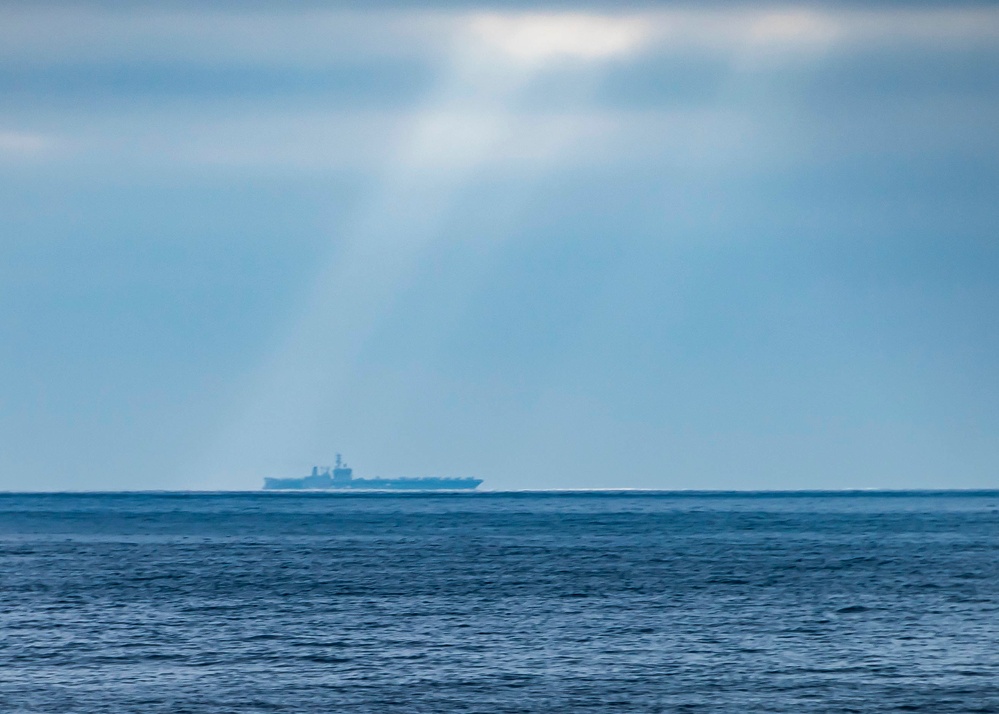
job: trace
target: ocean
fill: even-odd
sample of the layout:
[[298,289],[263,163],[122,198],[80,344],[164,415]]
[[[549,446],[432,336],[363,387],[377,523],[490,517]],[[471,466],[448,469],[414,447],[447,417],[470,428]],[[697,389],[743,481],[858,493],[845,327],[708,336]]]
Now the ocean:
[[189,493],[0,495],[0,711],[9,714],[312,712],[999,712],[999,492],[727,493],[534,493],[407,494],[361,493]]

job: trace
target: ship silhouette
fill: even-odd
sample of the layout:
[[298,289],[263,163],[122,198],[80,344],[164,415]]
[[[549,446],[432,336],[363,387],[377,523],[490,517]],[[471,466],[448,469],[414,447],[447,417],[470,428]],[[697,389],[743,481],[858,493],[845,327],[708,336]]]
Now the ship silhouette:
[[263,489],[269,490],[338,489],[388,490],[471,490],[476,488],[482,483],[481,479],[462,477],[355,478],[352,469],[342,460],[341,455],[337,454],[334,468],[313,466],[311,475],[300,478],[265,478]]

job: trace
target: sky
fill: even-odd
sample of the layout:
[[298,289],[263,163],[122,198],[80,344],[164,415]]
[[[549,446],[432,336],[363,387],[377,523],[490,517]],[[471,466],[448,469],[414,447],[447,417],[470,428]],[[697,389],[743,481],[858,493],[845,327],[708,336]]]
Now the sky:
[[488,489],[563,488],[739,489],[996,488],[999,475],[999,6],[956,2],[789,3],[465,2],[39,2],[0,2],[0,490],[257,489],[265,476],[298,476],[343,454],[358,476],[477,475]]

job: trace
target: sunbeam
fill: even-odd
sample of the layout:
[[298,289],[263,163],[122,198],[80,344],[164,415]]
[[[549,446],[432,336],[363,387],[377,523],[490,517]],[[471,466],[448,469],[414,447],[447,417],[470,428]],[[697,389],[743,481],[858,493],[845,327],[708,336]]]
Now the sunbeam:
[[[639,23],[571,14],[470,17],[456,37],[449,63],[438,87],[400,135],[375,192],[317,271],[307,299],[277,347],[258,369],[246,391],[248,395],[202,464],[190,470],[195,488],[227,488],[245,485],[249,473],[258,478],[261,469],[299,462],[317,437],[318,415],[327,408],[350,410],[350,405],[339,402],[344,387],[354,373],[363,347],[420,259],[434,245],[457,192],[485,166],[524,151],[532,156],[535,174],[573,143],[574,128],[571,122],[526,144],[518,134],[517,100],[536,77],[552,64],[567,61],[584,62],[595,76],[601,61],[636,49],[643,38]],[[584,96],[594,85],[590,81],[574,86],[577,93]],[[324,434],[324,440],[332,450],[337,434]],[[525,177],[525,196],[531,180]]]

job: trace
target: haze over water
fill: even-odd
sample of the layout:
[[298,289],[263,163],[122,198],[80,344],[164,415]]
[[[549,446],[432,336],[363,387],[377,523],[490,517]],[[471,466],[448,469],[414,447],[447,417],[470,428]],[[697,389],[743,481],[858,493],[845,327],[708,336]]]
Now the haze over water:
[[491,488],[995,488],[999,431],[999,5],[931,0],[726,2],[403,0],[370,1],[0,0],[0,490],[254,489],[265,477],[300,476],[342,451],[365,476],[451,475],[483,478]]
[[343,494],[317,493],[0,495],[0,709],[13,714],[177,713],[474,712],[999,712],[999,491],[956,493],[601,493]]

